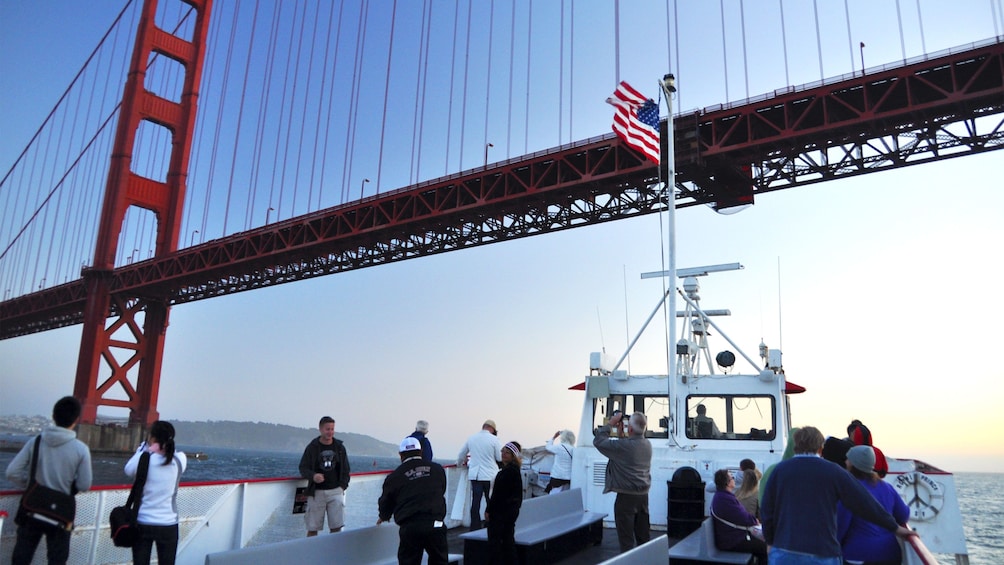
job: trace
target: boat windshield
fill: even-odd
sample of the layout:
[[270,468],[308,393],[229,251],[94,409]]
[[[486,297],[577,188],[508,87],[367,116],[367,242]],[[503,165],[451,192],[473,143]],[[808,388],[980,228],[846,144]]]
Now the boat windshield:
[[636,412],[642,412],[648,420],[648,429],[645,437],[654,438],[668,438],[668,417],[669,411],[666,394],[661,395],[612,395],[607,398],[594,401],[594,428],[605,423],[613,412],[619,410],[629,414]]
[[747,440],[772,440],[775,436],[774,422],[776,409],[773,396],[767,395],[717,395],[703,396],[692,395],[687,397],[687,417],[686,434],[688,438],[700,439]]

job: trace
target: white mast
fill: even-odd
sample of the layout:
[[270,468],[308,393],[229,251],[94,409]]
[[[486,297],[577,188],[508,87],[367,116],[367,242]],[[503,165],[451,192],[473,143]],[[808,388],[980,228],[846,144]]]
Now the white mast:
[[669,293],[666,311],[666,318],[668,326],[667,347],[667,361],[669,366],[667,373],[667,401],[671,403],[672,391],[676,377],[676,295],[675,286],[676,272],[675,249],[675,146],[674,123],[672,100],[673,95],[676,91],[675,78],[672,73],[667,73],[659,83],[663,91],[668,109],[666,151],[660,161],[660,170],[665,162],[667,173],[666,181],[667,211],[667,273],[669,277]]

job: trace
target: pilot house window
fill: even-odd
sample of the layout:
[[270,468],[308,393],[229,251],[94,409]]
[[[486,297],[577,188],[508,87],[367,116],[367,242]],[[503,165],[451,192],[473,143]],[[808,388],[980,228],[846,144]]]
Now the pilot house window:
[[685,429],[686,437],[694,439],[722,439],[727,440],[740,439],[744,440],[755,439],[769,440],[775,438],[775,431],[773,426],[775,409],[772,396],[740,395],[716,395],[714,396],[688,396],[687,401],[687,409]]

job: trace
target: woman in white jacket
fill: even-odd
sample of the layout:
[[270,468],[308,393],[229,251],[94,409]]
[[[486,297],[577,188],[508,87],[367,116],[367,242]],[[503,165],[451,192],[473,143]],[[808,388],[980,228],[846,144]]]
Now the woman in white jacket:
[[575,434],[568,429],[556,432],[548,442],[545,447],[548,451],[554,454],[554,461],[550,473],[550,480],[545,490],[548,494],[561,492],[570,488],[570,483],[572,467],[572,453],[575,441]]
[[137,517],[141,537],[132,548],[133,562],[137,565],[149,565],[151,558],[153,545],[156,544],[158,560],[161,565],[174,565],[179,539],[179,517],[176,504],[178,483],[187,465],[187,459],[185,453],[175,450],[175,429],[169,422],[158,420],[151,425],[149,436],[125,465],[125,473],[131,477],[136,476],[143,453],[150,452],[150,458],[147,476]]

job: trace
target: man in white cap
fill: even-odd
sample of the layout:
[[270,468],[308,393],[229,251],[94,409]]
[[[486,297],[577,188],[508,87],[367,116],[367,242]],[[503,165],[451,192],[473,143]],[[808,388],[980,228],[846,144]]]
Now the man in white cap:
[[447,509],[445,496],[447,485],[445,470],[437,463],[423,460],[421,444],[416,438],[408,436],[399,445],[399,454],[402,462],[384,481],[382,493],[378,502],[378,525],[393,518],[399,527],[398,563],[420,565],[424,552],[428,554],[428,564],[433,565],[446,565],[448,561],[447,529],[444,522]]
[[480,506],[483,498],[487,503],[490,491],[491,483],[498,471],[502,460],[501,451],[502,446],[497,437],[497,428],[493,420],[489,419],[484,422],[481,431],[469,437],[458,455],[457,462],[459,466],[467,466],[472,492],[470,514],[470,531],[482,529],[482,522]]

